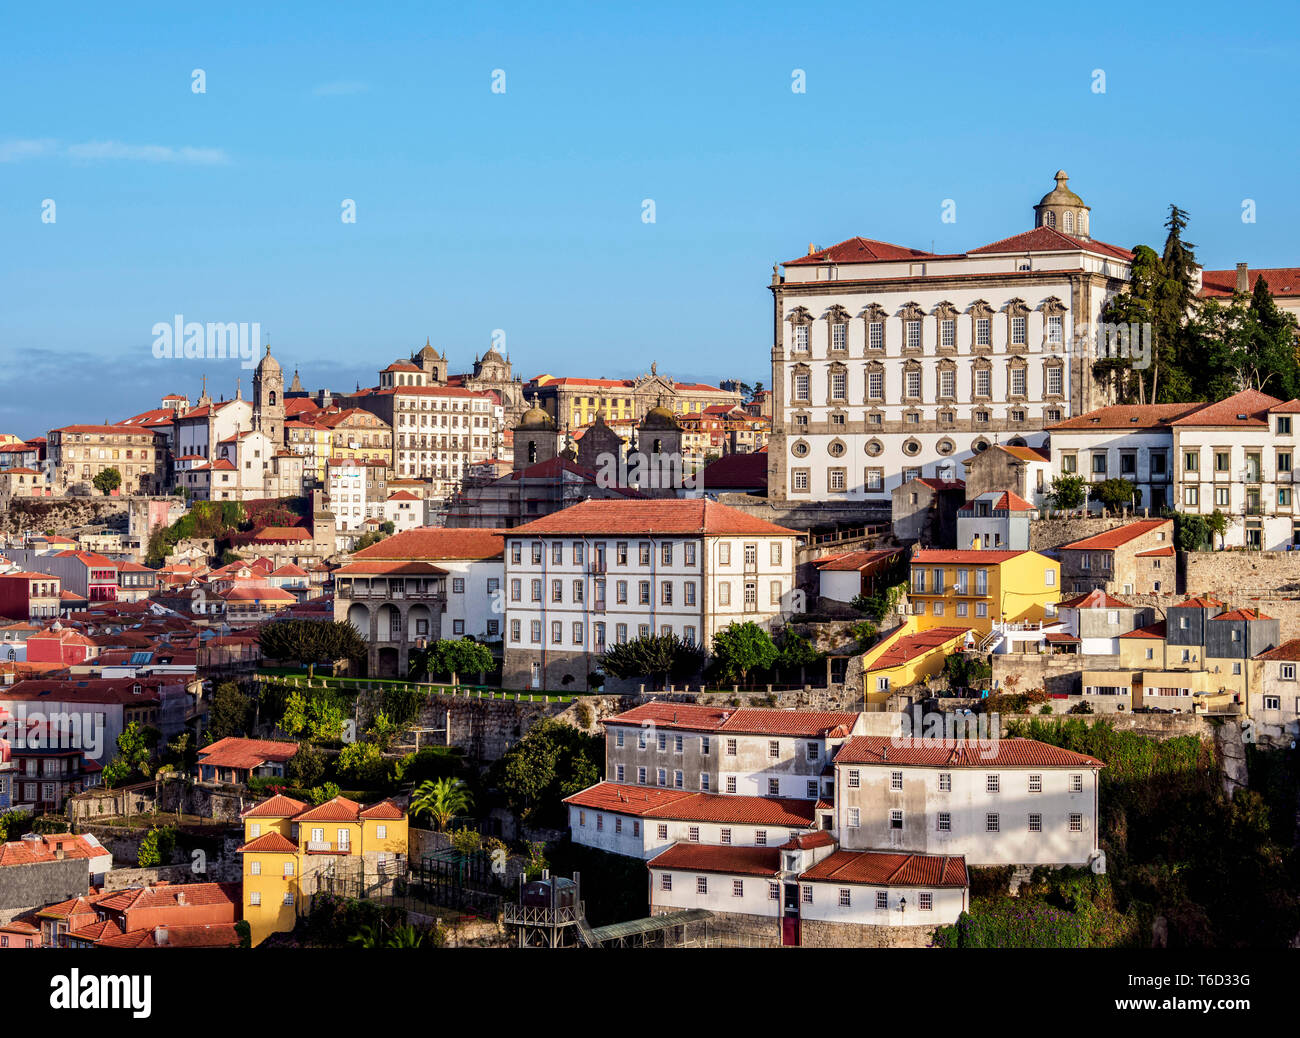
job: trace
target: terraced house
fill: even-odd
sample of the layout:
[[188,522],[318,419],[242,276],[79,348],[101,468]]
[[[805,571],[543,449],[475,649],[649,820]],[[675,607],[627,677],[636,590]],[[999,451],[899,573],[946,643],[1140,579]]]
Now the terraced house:
[[509,687],[586,690],[606,645],[669,632],[688,642],[711,647],[715,633],[733,623],[751,621],[765,627],[802,609],[795,583],[795,548],[799,533],[706,499],[590,500],[507,531],[505,573],[507,593],[504,683]]

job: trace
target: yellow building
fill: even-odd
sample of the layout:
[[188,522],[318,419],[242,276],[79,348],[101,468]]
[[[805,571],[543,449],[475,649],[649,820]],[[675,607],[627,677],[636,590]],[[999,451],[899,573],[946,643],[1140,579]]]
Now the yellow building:
[[986,634],[991,631],[993,622],[1041,622],[1059,599],[1060,563],[1034,551],[964,550],[935,550],[915,550],[911,559],[910,603],[918,630],[950,626],[969,627]]
[[408,825],[405,813],[389,799],[368,807],[340,796],[315,807],[279,794],[243,812],[245,842],[238,850],[243,856],[243,918],[248,921],[254,947],[273,933],[292,931],[298,917],[308,912],[316,873],[343,860],[360,876],[378,875],[381,866],[390,861],[405,861],[408,850]]
[[[353,459],[364,461],[381,461],[387,465],[393,464],[393,435],[391,426],[378,416],[359,408],[352,408],[347,410],[322,412],[313,417],[317,424],[327,427],[331,434],[329,456],[332,460]],[[444,429],[436,431],[441,435],[447,435]]]
[[289,450],[304,458],[304,475],[309,476],[316,485],[323,485],[326,477],[326,465],[331,455],[332,430],[328,427],[306,419],[285,421],[285,435]]
[[868,651],[863,660],[863,695],[868,704],[884,703],[894,691],[915,685],[942,672],[947,658],[964,648],[971,628],[961,626],[918,628],[917,617],[909,617],[903,625]]

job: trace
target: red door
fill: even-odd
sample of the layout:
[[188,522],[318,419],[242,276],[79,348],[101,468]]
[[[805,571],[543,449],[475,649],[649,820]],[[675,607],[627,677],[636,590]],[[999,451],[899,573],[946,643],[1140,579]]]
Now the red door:
[[789,947],[800,947],[800,918],[796,916],[784,916],[781,921],[782,941],[782,946]]

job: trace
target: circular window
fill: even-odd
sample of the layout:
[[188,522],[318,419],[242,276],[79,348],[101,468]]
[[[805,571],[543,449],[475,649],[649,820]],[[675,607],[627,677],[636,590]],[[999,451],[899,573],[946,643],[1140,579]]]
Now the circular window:
[[977,453],[982,453],[987,449],[988,445],[987,441],[980,439],[972,443],[972,449]]
[[903,449],[907,455],[914,456],[920,452],[921,448],[920,442],[914,439],[909,439],[903,443]]
[[835,457],[839,457],[843,456],[846,450],[845,444],[839,440],[834,440],[828,446],[828,451],[831,456]]
[[794,443],[791,449],[793,454],[798,457],[805,457],[809,452],[809,445],[804,441],[801,440]]
[[878,439],[871,439],[866,445],[865,449],[867,454],[872,457],[879,456],[883,451],[883,444]]
[[945,438],[938,443],[936,448],[939,454],[944,455],[948,455],[952,454],[955,448],[953,441]]
[[1026,441],[1022,438],[1017,436],[1012,438],[1008,442],[1008,446],[1021,447],[1026,446]]

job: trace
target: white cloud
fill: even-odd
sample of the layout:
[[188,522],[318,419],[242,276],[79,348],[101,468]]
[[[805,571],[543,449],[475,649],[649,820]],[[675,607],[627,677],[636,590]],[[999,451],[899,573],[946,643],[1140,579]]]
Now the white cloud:
[[221,148],[160,145],[133,145],[118,141],[92,141],[62,146],[54,139],[19,139],[0,141],[0,162],[12,162],[48,156],[55,156],[83,161],[117,160],[205,165],[227,164],[230,160],[226,152]]
[[315,96],[343,96],[364,93],[370,89],[369,84],[357,81],[336,81],[318,85],[312,89]]
[[117,141],[93,141],[69,146],[65,152],[71,158],[85,160],[120,160],[154,162],[170,162],[208,165],[228,163],[229,159],[223,149],[185,146],[175,147],[168,145],[132,145]]
[[21,139],[17,140],[0,141],[0,162],[11,162],[51,154],[57,148],[57,142],[51,139]]

